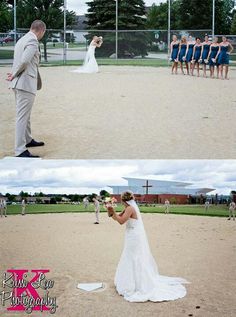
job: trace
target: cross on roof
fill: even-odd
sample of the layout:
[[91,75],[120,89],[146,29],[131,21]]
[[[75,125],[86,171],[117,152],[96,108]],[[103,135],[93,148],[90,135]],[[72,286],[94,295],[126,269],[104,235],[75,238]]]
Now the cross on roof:
[[148,179],[146,182],[146,185],[141,186],[144,188],[146,188],[146,195],[148,195],[148,190],[150,187],[154,187],[151,185],[149,185]]

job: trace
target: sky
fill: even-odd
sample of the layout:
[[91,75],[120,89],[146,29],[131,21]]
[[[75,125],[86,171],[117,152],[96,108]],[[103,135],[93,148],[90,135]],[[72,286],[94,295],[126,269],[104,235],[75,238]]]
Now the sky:
[[215,188],[218,194],[229,194],[231,190],[236,190],[236,160],[136,160],[54,160],[22,159],[19,165],[19,159],[13,158],[0,160],[0,193],[4,194],[8,192],[13,194],[17,194],[22,190],[33,194],[40,191],[47,194],[66,194],[75,193],[82,194],[99,193],[101,189],[105,189],[111,192],[107,185],[125,185],[128,183],[121,177],[138,177],[153,178],[161,180],[183,181],[193,183],[195,187],[202,187]]
[[[89,2],[89,0],[84,0],[86,1],[80,0],[67,0],[67,4],[68,10],[72,10],[76,12],[77,14],[82,15],[87,11],[87,7],[86,2]],[[154,3],[159,4],[157,3],[164,2],[164,0],[160,1],[162,0],[157,1],[159,0],[153,1],[155,0],[146,0],[145,2],[146,6],[150,6]]]

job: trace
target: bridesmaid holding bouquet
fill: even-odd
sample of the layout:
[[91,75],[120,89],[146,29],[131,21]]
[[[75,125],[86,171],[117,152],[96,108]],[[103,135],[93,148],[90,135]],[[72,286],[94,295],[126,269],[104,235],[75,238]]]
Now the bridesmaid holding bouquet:
[[170,45],[171,50],[170,53],[170,61],[174,62],[172,64],[172,75],[173,73],[177,74],[178,62],[178,57],[179,45],[180,45],[176,35],[173,35],[171,44]]
[[215,67],[217,67],[217,78],[219,78],[219,66],[217,62],[217,59],[219,50],[218,37],[214,37],[213,43],[211,44],[207,60],[209,61],[210,71],[210,76],[213,80],[214,77]]
[[192,77],[194,72],[195,66],[197,66],[197,75],[199,78],[199,73],[200,59],[202,51],[202,46],[201,41],[199,37],[196,38],[196,43],[193,50],[193,55],[192,64],[193,62],[192,71]]
[[210,43],[208,35],[206,35],[203,44],[202,42],[202,47],[203,47],[200,59],[201,63],[202,61],[203,67],[203,77],[207,78],[206,73],[206,66],[208,63],[208,57],[210,49],[211,41]]
[[185,36],[182,36],[181,41],[179,46],[178,59],[180,63],[180,67],[183,75],[185,75],[183,68],[183,63],[185,63],[187,71],[187,73],[189,73],[188,64],[186,60],[187,46],[187,40]]
[[[229,42],[225,36],[223,36],[222,39],[222,41],[219,46],[219,50],[217,55],[218,59],[219,68],[221,79],[228,79],[229,60],[229,56],[232,52],[233,51],[233,47],[231,43]],[[223,70],[225,73],[225,77],[223,77]]]

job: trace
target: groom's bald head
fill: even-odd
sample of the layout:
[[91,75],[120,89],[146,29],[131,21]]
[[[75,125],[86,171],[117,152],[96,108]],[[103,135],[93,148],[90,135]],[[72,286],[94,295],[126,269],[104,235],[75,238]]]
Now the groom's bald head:
[[31,26],[30,30],[35,33],[39,41],[42,37],[43,37],[46,30],[46,25],[43,21],[39,20],[35,20],[31,25]]

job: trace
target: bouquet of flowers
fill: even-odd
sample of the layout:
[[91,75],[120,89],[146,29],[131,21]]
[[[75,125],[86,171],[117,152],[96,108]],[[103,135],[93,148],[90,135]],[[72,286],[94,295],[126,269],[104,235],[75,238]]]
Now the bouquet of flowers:
[[178,58],[177,58],[173,61],[178,62]]
[[109,218],[110,217],[112,217],[114,213],[114,207],[116,207],[116,203],[117,201],[114,197],[110,198],[112,197],[106,197],[104,202],[104,206],[107,210]]
[[201,63],[202,63],[202,59],[199,59],[198,62]]
[[104,37],[100,36],[98,38],[98,43],[102,44],[103,42],[103,38]]
[[185,56],[181,59],[185,62],[186,61],[186,57]]
[[193,60],[192,58],[191,63],[194,64],[195,62],[194,58]]
[[212,62],[215,63],[216,63],[216,59],[214,58],[212,58]]
[[204,59],[205,64],[208,64],[209,63],[208,59]]

